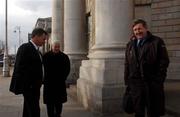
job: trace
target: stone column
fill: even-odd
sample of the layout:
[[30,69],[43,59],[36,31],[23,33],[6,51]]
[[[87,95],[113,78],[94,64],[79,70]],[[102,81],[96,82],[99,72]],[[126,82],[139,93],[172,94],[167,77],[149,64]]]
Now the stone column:
[[64,3],[64,52],[69,56],[71,63],[71,72],[68,78],[68,80],[67,82],[75,84],[78,77],[79,79],[79,68],[81,64],[81,61],[86,58],[87,54],[87,40],[85,37],[85,0],[65,0]]
[[64,7],[63,2],[65,0],[52,0],[52,33],[51,42],[54,42],[59,41],[60,43],[60,47],[61,45],[60,49],[63,50],[64,46],[63,35],[64,37],[63,32],[63,16],[64,10],[63,5]]
[[133,4],[132,0],[95,0],[95,26],[96,24],[95,31],[95,45],[93,46],[92,53],[87,56],[91,59],[87,60],[83,60],[80,69],[80,77],[77,82],[77,87],[78,99],[85,107],[90,109],[99,114],[104,115],[108,114],[113,115],[113,114],[122,112],[121,106],[122,104],[122,96],[124,89],[123,72],[124,74],[124,53],[126,44],[130,37],[131,33],[131,24],[133,17]]

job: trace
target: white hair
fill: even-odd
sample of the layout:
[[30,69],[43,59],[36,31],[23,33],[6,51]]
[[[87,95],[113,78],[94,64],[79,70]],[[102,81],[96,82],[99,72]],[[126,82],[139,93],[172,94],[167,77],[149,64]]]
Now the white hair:
[[59,44],[60,46],[60,41],[58,40],[52,40],[51,43],[51,45],[54,45]]

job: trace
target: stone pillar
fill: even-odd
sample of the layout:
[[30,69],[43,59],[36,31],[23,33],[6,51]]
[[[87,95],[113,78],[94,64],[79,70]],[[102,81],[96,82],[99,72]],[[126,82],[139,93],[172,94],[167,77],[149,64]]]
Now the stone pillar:
[[86,58],[87,54],[87,40],[85,37],[85,0],[65,0],[64,3],[64,52],[69,56],[71,63],[71,71],[69,76],[67,82],[71,84],[72,83],[76,83],[77,79],[78,77],[79,79],[79,68],[81,64],[81,61]]
[[78,99],[84,106],[101,115],[111,115],[111,117],[116,113],[122,112],[121,106],[122,104],[122,96],[124,89],[124,81],[123,77],[124,69],[124,53],[126,44],[130,37],[131,33],[131,24],[133,17],[133,4],[132,0],[95,0],[95,26],[96,24],[95,31],[95,45],[93,46],[92,53],[87,56],[91,59],[87,60],[83,60],[80,69],[80,77],[77,82],[77,89]]
[[54,42],[59,41],[60,43],[60,49],[63,50],[64,46],[63,35],[64,37],[63,32],[63,16],[64,10],[63,5],[64,7],[63,2],[65,0],[52,0],[52,33],[51,42]]

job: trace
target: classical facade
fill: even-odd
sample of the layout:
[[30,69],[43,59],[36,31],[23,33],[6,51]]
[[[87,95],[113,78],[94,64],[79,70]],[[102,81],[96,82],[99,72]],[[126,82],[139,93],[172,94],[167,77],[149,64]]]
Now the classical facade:
[[108,114],[112,114],[122,112],[121,107],[122,94],[124,90],[123,71],[124,73],[124,55],[125,47],[132,33],[131,26],[133,19],[138,18],[144,18],[148,23],[150,31],[163,38],[167,46],[171,62],[168,72],[168,79],[179,79],[180,73],[180,9],[180,0],[52,0],[53,4],[52,29],[52,40],[56,41],[58,40],[62,43],[61,49],[68,55],[71,60],[71,73],[69,77],[71,83],[77,83],[77,91],[78,99],[84,106],[86,108],[103,115]]

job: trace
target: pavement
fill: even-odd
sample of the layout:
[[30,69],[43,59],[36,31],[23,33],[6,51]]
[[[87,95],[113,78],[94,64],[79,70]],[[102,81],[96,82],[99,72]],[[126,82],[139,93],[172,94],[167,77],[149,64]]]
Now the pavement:
[[[14,95],[13,93],[9,92],[9,85],[11,78],[9,77],[2,77],[2,73],[0,71],[0,117],[21,117],[22,115],[23,100],[22,95]],[[180,81],[169,81],[165,83],[166,97],[166,99],[167,115],[163,117],[180,117]],[[76,101],[76,98],[71,97],[73,96],[68,96],[68,102],[64,104],[62,115],[62,117],[98,117],[98,116],[89,111],[84,109],[83,106]],[[41,113],[41,117],[47,117],[46,108],[42,101],[42,95],[40,101]],[[133,117],[133,115],[128,115],[124,113],[113,116],[113,117]],[[73,92],[69,90],[73,89],[71,88],[69,89],[68,90],[68,94]],[[108,116],[108,117],[112,117],[112,116]],[[1,71],[1,67],[0,69]]]
[[166,106],[166,110],[168,114],[173,115],[173,117],[180,117],[180,80],[167,80],[165,83],[164,88],[165,86],[165,90]]
[[[9,87],[10,79],[12,78],[8,77],[0,77],[0,117],[21,117],[22,115],[23,100],[22,95],[14,95],[13,93],[9,92]],[[74,100],[72,98],[68,97],[68,102],[64,104],[63,113],[62,112],[62,117],[93,117],[93,114],[90,112],[86,110],[79,104]],[[41,97],[40,101],[41,113],[41,117],[47,117],[46,108],[42,101],[42,96]],[[42,95],[42,93],[40,94]]]

